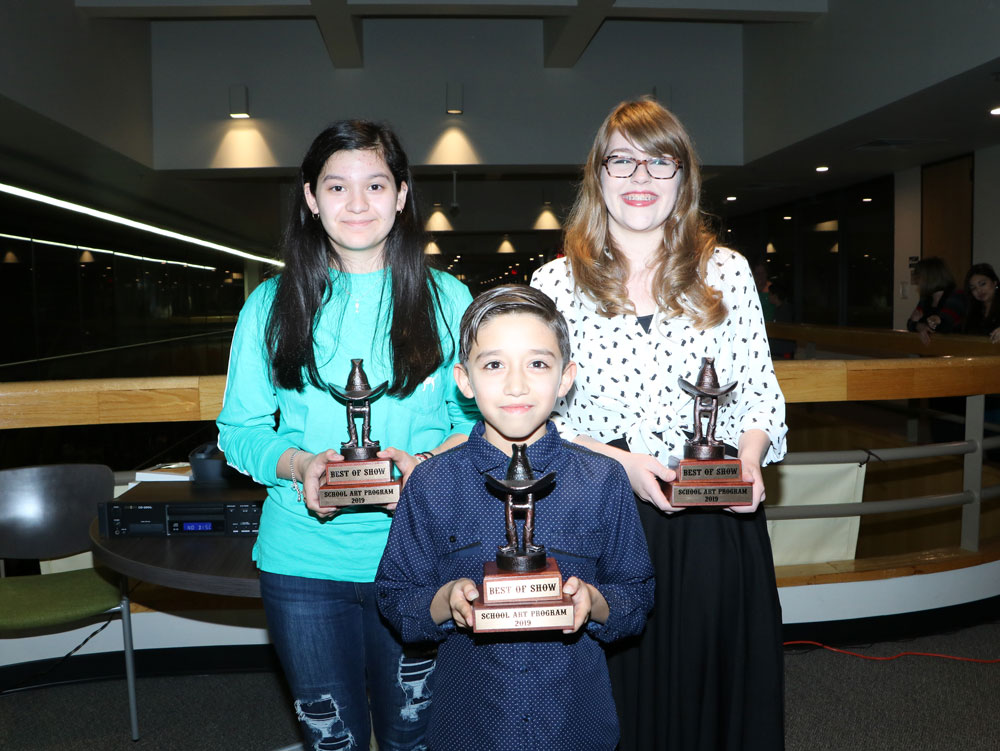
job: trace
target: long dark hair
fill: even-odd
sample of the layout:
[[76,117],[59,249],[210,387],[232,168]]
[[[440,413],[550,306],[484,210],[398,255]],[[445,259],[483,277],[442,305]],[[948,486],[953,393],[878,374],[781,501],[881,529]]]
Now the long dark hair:
[[342,261],[327,238],[322,223],[313,219],[302,190],[307,183],[313,195],[317,194],[317,180],[329,157],[340,151],[373,150],[385,160],[398,191],[404,182],[408,188],[404,206],[387,236],[383,252],[383,266],[391,271],[392,318],[389,334],[394,376],[388,394],[405,398],[444,362],[435,313],[438,291],[423,254],[423,236],[406,155],[394,133],[384,124],[355,120],[338,121],[317,136],[304,157],[294,189],[294,206],[284,233],[282,253],[285,266],[277,281],[277,288],[264,335],[274,384],[281,388],[302,391],[306,381],[319,388],[325,388],[316,363],[313,332],[321,307],[331,298],[332,290],[329,267],[342,268]]
[[970,298],[968,312],[963,330],[967,332],[978,333],[984,328],[989,329],[986,333],[993,328],[1000,325],[1000,293],[996,293],[988,304],[984,305],[972,297],[969,287],[972,277],[978,275],[986,277],[995,284],[1000,285],[1000,279],[990,264],[986,263],[973,264],[965,276],[964,285],[964,291]]

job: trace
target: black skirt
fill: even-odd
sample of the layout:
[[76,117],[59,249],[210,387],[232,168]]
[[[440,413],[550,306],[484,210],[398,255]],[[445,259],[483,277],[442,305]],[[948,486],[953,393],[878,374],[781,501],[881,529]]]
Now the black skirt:
[[621,728],[620,751],[770,751],[784,749],[783,713],[784,681],[781,612],[763,506],[752,514],[737,514],[717,509],[691,509],[669,515],[636,498],[656,576],[655,606],[642,635],[618,642],[608,647],[608,662]]

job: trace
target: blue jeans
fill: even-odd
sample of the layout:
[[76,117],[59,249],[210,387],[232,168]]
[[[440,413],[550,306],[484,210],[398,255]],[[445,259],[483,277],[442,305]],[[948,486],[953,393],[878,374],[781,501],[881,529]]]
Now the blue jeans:
[[269,630],[293,696],[306,748],[318,751],[367,751],[372,727],[381,751],[422,751],[425,747],[425,735],[431,687],[430,681],[435,665],[433,653],[403,645],[377,611],[375,583],[356,583],[297,577],[261,572],[261,589]]

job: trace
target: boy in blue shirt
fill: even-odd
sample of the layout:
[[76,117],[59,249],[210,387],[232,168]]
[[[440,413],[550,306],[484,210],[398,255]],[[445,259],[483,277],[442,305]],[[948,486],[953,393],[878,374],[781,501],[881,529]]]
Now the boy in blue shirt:
[[[524,285],[511,285],[484,292],[470,305],[461,322],[460,362],[454,369],[459,389],[475,401],[483,417],[465,444],[424,461],[413,470],[402,493],[376,579],[380,610],[407,641],[441,641],[433,684],[427,740],[429,751],[552,751],[613,751],[620,736],[602,644],[640,632],[653,602],[653,574],[628,477],[619,463],[561,439],[548,418],[556,400],[571,388],[575,372],[565,320],[545,294]],[[484,477],[504,478],[514,443],[527,444],[527,456],[536,476],[556,472],[555,489],[537,501],[534,537],[558,563],[575,608],[575,625],[565,630],[473,635],[472,602],[478,597],[484,562],[495,559],[497,545],[505,542],[504,503],[488,492]]]

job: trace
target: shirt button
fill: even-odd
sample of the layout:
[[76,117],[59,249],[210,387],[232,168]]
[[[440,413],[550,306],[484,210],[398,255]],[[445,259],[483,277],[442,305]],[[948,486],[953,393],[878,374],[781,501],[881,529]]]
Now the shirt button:
[[529,721],[529,717],[527,715],[523,715],[525,716],[522,716],[522,721],[526,723]]

